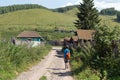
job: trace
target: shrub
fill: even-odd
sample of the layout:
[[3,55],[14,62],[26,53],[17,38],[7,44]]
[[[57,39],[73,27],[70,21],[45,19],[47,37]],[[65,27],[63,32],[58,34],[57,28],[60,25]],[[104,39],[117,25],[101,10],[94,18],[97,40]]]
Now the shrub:
[[117,76],[120,75],[119,67],[120,65],[120,58],[119,60],[120,56],[119,51],[120,47],[119,49],[120,43],[119,44],[120,34],[120,28],[118,27],[111,27],[107,26],[104,26],[97,28],[96,33],[94,38],[95,42],[95,53],[92,58],[91,61],[91,62],[90,66],[94,69],[99,70],[101,74],[100,79],[101,77],[101,80],[108,77],[109,78],[113,76]]

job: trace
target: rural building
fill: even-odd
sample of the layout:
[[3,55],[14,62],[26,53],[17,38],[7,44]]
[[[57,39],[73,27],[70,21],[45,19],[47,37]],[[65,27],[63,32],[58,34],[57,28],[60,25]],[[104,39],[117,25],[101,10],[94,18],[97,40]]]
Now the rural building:
[[73,36],[70,38],[70,42],[75,49],[78,45],[78,39],[79,41],[78,36]]
[[74,33],[77,35],[70,37],[72,38],[66,38],[64,39],[64,43],[67,43],[64,45],[69,45],[73,47],[74,48],[76,48],[80,43],[80,45],[84,43],[82,42],[88,42],[86,41],[92,42],[93,40],[94,35],[95,31],[96,30],[78,30]]
[[20,33],[17,37],[17,38],[20,42],[17,43],[20,44],[27,44],[32,47],[33,47],[37,46],[41,44],[43,40],[41,36],[39,35],[40,34],[34,31],[24,31]]
[[76,35],[77,35],[79,40],[82,41],[80,40],[88,41],[92,41],[94,36],[95,30],[78,30],[76,31]]
[[66,45],[70,45],[70,38],[67,37],[65,38],[64,39],[63,45],[65,46]]

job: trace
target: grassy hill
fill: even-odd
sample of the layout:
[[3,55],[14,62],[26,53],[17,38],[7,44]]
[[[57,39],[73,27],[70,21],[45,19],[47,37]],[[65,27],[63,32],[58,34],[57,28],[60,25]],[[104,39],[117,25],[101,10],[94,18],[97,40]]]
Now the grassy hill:
[[[2,32],[2,36],[4,36],[8,37],[16,35],[20,32],[24,30],[40,30],[38,31],[43,30],[52,30],[56,28],[54,27],[62,28],[66,30],[72,30],[77,29],[74,26],[73,22],[76,18],[72,16],[67,15],[62,13],[53,12],[49,10],[43,9],[31,9],[27,10],[22,10],[14,12],[12,12],[0,15],[0,32]],[[45,33],[42,35],[47,34],[49,33]]]
[[65,14],[76,17],[76,15],[78,11],[78,9],[76,8],[74,8],[66,12],[65,13]]
[[77,5],[72,5],[70,6],[60,7],[55,9],[51,9],[52,11],[57,12],[63,13],[73,9],[79,6]]
[[[66,30],[75,30],[76,28],[74,26],[73,22],[77,19],[75,14],[76,14],[78,10],[76,9],[78,8],[74,8],[70,10],[65,12],[65,13],[52,12],[51,10],[43,9],[36,9],[22,10],[14,12],[12,12],[0,15],[0,31],[2,34],[2,36],[6,36],[6,37],[16,34],[16,35],[20,32],[24,30],[39,30],[37,31],[44,30],[52,30],[56,28],[54,27],[62,28]],[[101,16],[100,14],[101,23],[102,25],[106,24],[104,25],[113,26],[120,25],[120,23],[119,23],[115,21],[116,17],[117,16]],[[53,35],[52,33],[51,35]],[[51,37],[50,35],[49,37]]]
[[1,15],[0,16],[0,25],[28,25],[25,27],[29,26],[28,27],[31,25],[36,25],[34,26],[38,25],[44,28],[46,27],[47,28],[51,28],[56,26],[60,27],[58,26],[65,27],[63,26],[68,27],[69,27],[73,26],[73,22],[75,19],[75,17],[68,16],[60,13],[56,13],[48,10],[42,9],[32,9],[28,10],[25,10],[13,12]]
[[[78,12],[77,8],[73,7],[71,8],[70,9],[70,10],[65,11],[67,12],[62,13],[52,12],[51,10],[43,9],[34,9],[24,10],[13,12],[8,13],[6,14],[0,15],[0,31],[1,29],[4,30],[8,29],[11,30],[27,29],[29,29],[27,28],[32,29],[52,29],[56,27],[64,27],[66,29],[77,29],[74,26],[73,22],[77,19],[76,17],[76,13]],[[101,24],[104,24],[112,26],[119,25],[119,23],[115,21],[116,17],[114,16],[100,16],[100,19],[102,19]],[[68,8],[67,6],[66,8]]]
[[107,25],[112,27],[116,26],[120,26],[120,22],[117,22],[116,20],[116,16],[112,16],[104,15],[105,16],[101,15],[100,16],[102,26],[103,25]]

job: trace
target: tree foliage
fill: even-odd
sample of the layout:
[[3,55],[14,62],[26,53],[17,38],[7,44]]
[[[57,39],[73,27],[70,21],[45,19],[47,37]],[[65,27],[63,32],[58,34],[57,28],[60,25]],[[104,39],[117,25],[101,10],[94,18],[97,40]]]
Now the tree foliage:
[[52,11],[57,12],[63,13],[68,11],[77,7],[79,5],[75,5],[71,6],[61,7],[60,8],[52,9]]
[[120,21],[120,12],[118,12],[117,15],[117,20]]
[[20,10],[30,9],[39,8],[45,8],[45,7],[35,4],[25,4],[23,5],[14,5],[10,6],[0,7],[0,14],[2,14],[15,11]]
[[100,21],[98,17],[98,12],[96,8],[94,6],[93,0],[83,0],[83,3],[80,3],[80,5],[78,7],[79,12],[77,14],[78,20],[77,20],[74,22],[75,26],[79,29],[93,29],[99,22]]
[[[95,31],[94,42],[93,42],[89,44],[89,42],[87,43],[87,42],[83,43],[77,49],[76,52],[77,52],[77,54],[74,51],[73,60],[75,60],[79,65],[75,66],[75,67],[79,67],[79,68],[77,68],[76,70],[74,70],[74,73],[80,76],[79,74],[81,74],[81,72],[87,69],[87,67],[90,67],[91,70],[92,70],[92,74],[95,74],[97,78],[100,78],[98,80],[119,80],[120,78],[119,76],[120,75],[120,70],[119,70],[119,67],[120,67],[120,27],[119,26],[116,26],[116,27],[109,27],[109,26],[100,26],[100,27],[97,27],[96,32]],[[91,75],[91,73],[87,75],[87,78],[88,76]],[[82,63],[80,64],[79,61],[82,61]],[[97,80],[96,78],[93,79]],[[80,67],[79,65],[81,65]],[[90,79],[90,78],[89,78]]]
[[120,37],[120,29],[119,27],[115,27],[101,26],[103,27],[99,27],[96,31],[95,38],[94,36],[95,44],[95,53],[92,58],[91,60],[91,64],[90,66],[94,69],[99,70],[101,74],[101,80],[105,77],[105,76],[109,78],[115,76],[119,76],[120,74],[119,66],[120,66],[120,42],[119,43]]
[[102,10],[101,9],[100,14],[105,15],[116,15],[117,14],[117,10],[116,10],[113,8],[107,8]]

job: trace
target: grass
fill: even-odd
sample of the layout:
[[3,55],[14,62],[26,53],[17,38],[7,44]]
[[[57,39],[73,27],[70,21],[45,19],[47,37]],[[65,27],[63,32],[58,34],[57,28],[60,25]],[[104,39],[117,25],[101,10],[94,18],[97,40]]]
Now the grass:
[[47,40],[60,40],[65,38],[66,37],[70,37],[74,34],[65,32],[59,32],[51,30],[48,31],[50,32],[38,32],[43,36],[45,36],[43,37]]
[[[76,18],[75,14],[77,13],[77,9],[76,8],[71,10],[63,14],[64,13],[51,12],[53,11],[42,9],[36,9],[24,10],[20,11],[12,12],[6,14],[0,15],[0,30],[4,30],[8,29],[13,30],[17,30],[15,29],[20,30],[20,29],[22,30],[30,28],[33,29],[54,29],[56,27],[60,27],[64,28],[68,30],[74,30],[76,29],[73,23],[77,18]],[[117,16],[106,16],[100,15],[101,23],[103,25],[105,24],[109,26],[113,26],[120,25],[120,23],[115,21],[116,17]]]
[[13,12],[1,15],[0,16],[1,19],[0,20],[1,28],[3,25],[7,25],[9,27],[11,25],[20,25],[22,27],[23,25],[27,27],[31,27],[35,26],[34,27],[38,26],[44,29],[46,28],[47,29],[51,29],[51,28],[53,29],[55,27],[63,27],[68,29],[72,28],[72,29],[76,28],[72,26],[74,26],[73,22],[75,19],[75,17],[73,17],[60,13],[56,13],[48,10],[42,9],[32,9],[28,10],[25,10]]
[[[5,38],[10,39],[12,37],[16,37],[16,35],[17,35],[21,32],[25,30],[33,30],[42,31],[46,30],[50,31],[54,31],[55,27],[57,28],[61,28],[65,30],[76,30],[76,28],[74,26],[73,22],[75,19],[76,18],[65,14],[49,11],[51,10],[41,9],[30,9],[28,10],[24,10],[13,12],[8,13],[1,15],[0,16],[1,20],[0,18],[0,30],[2,38]],[[40,35],[44,37],[46,37],[46,36],[53,39],[58,39],[58,37],[61,38],[64,38],[64,36],[60,37],[59,36],[64,35],[64,33],[58,33],[58,34],[57,38],[53,37],[55,36],[53,35],[57,33],[44,32],[40,32]],[[69,33],[68,34],[69,36]],[[45,35],[46,34],[48,35]]]
[[47,54],[51,48],[52,47],[45,45],[47,46],[42,47],[38,47],[32,48],[29,49],[24,46],[17,46],[7,43],[1,43],[0,46],[0,64],[1,62],[0,67],[0,80],[12,80],[21,72],[29,69],[30,66],[32,66],[38,62],[46,55],[47,55]]
[[[99,15],[100,20],[101,18],[101,23],[100,21],[101,25],[105,25],[113,27],[115,26],[119,26],[120,24],[120,22],[117,22],[116,20],[117,16],[113,16],[105,15]],[[78,12],[77,8],[73,8],[75,9],[70,10],[64,13],[67,15],[71,15],[70,16],[76,17],[76,14]],[[78,18],[76,18],[76,19],[77,19]]]
[[70,16],[76,17],[77,12],[79,12],[77,8],[73,8],[75,9],[70,10],[64,13],[67,15],[71,15]]
[[[72,10],[64,14],[50,11],[51,10],[39,9],[32,9],[28,10],[24,10],[8,13],[1,15],[0,16],[0,30],[1,38],[5,38],[9,41],[10,37],[14,37],[24,30],[38,30],[41,36],[46,37],[46,39],[53,40],[57,40],[61,38],[63,38],[67,36],[72,36],[70,35],[72,34],[53,32],[56,26],[58,29],[59,27],[64,29],[67,30],[76,30],[75,26],[74,26],[73,22],[77,19],[75,15],[76,13],[76,11]],[[29,65],[30,67],[31,65],[31,63],[39,61],[42,57],[42,56],[47,55],[42,53],[46,53],[49,51],[45,47],[43,48],[33,48],[29,50],[24,49],[24,47],[10,45],[6,43],[5,44],[5,45],[0,44],[0,64],[1,62],[0,69],[0,80],[11,80],[22,71],[27,69]],[[75,71],[74,77],[75,75],[76,80],[99,80],[99,77],[91,71],[89,67],[80,71],[80,68],[82,68],[82,62],[74,60],[73,59],[71,63],[72,65],[72,70]],[[120,23],[115,21],[116,17],[117,16],[104,16],[100,15],[102,25],[107,25],[112,27],[118,25],[119,27]],[[41,32],[39,31],[44,31],[45,30],[51,31],[49,32]],[[44,52],[45,51],[47,52]],[[119,77],[118,78],[119,80]]]
[[101,23],[101,25],[105,25],[113,27],[115,26],[119,26],[120,24],[120,22],[117,22],[116,19],[118,17],[114,16],[109,16],[105,15],[104,17],[104,15],[100,15]]
[[[77,19],[75,15],[77,11],[76,7],[75,9],[68,11],[65,13],[61,13],[53,12],[49,10],[43,9],[34,9],[24,10],[13,12],[8,13],[6,14],[0,15],[0,31],[2,35],[0,36],[10,39],[10,37],[14,37],[20,33],[21,31],[26,30],[35,30],[40,31],[49,30],[54,31],[55,27],[57,28],[61,28],[65,30],[76,30],[75,26],[74,26],[73,22]],[[119,26],[120,24],[120,23],[115,21],[116,17],[117,16],[104,16],[100,15],[101,23],[101,25],[115,26]],[[40,32],[41,37],[43,34],[43,37],[47,37],[53,39],[63,38],[63,36],[61,37],[57,36],[57,38],[53,37],[55,36],[53,35],[57,33],[52,34],[50,33],[49,32],[44,34],[44,32]],[[65,33],[60,33],[62,34],[57,34],[60,35]],[[68,37],[70,36],[65,36]],[[46,34],[48,35],[45,35]]]
[[42,76],[39,80],[47,80],[47,77],[46,76]]
[[75,79],[76,80],[100,80],[100,78],[96,75],[98,74],[95,74],[89,67],[85,68],[87,67],[83,67],[83,63],[80,61],[72,60],[71,63],[72,70],[73,72],[73,76]]

